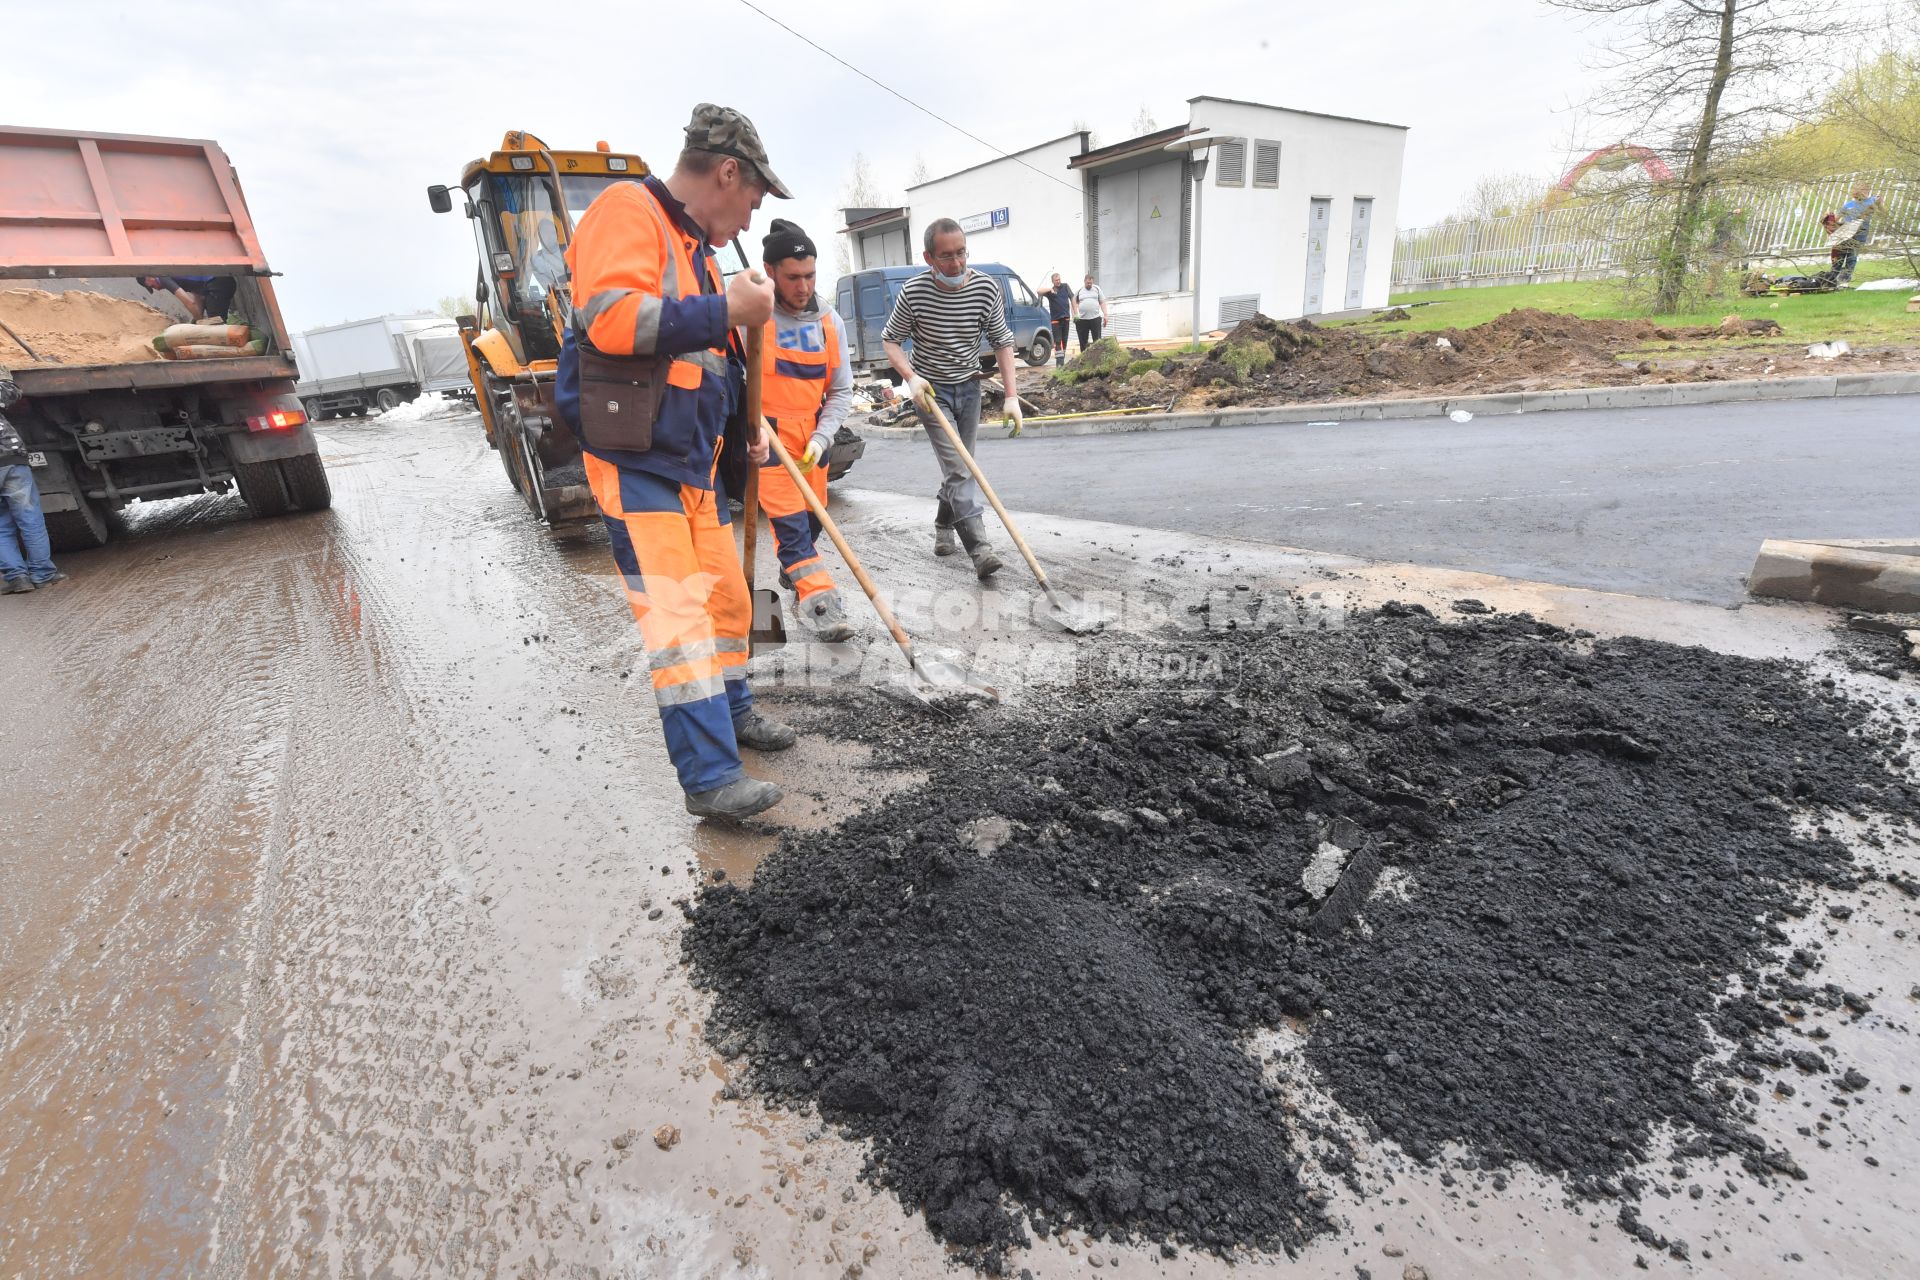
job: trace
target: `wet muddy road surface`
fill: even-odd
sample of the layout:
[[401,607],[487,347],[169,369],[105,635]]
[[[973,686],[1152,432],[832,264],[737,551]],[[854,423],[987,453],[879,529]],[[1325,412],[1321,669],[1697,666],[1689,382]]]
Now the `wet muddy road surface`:
[[[322,439],[337,500],[331,512],[255,522],[233,498],[157,505],[108,549],[65,559],[72,582],[0,609],[0,648],[13,666],[0,877],[0,1275],[941,1276],[949,1263],[923,1225],[858,1177],[865,1153],[816,1121],[743,1098],[701,1033],[707,1006],[680,968],[681,900],[715,871],[746,879],[781,825],[829,826],[864,798],[913,783],[879,751],[808,737],[789,754],[749,763],[790,788],[764,828],[724,833],[688,819],[666,763],[633,625],[600,540],[556,541],[530,524],[470,416],[331,426]],[[1725,1202],[1648,1207],[1659,1230],[1726,1244],[1727,1275],[1897,1275],[1920,1251],[1913,1215],[1919,1112],[1894,1087],[1913,1062],[1908,987],[1920,974],[1911,901],[1880,885],[1829,945],[1829,963],[1886,992],[1875,1014],[1833,1032],[1884,1087],[1861,1096],[1848,1124],[1874,1136],[1875,1168],[1848,1141],[1803,1153],[1810,1181]],[[1214,574],[1303,586],[1349,602],[1470,595],[1558,622],[1765,654],[1817,655],[1829,642],[1824,614],[1795,607],[1729,612],[1059,520],[1029,530],[1066,581],[1107,590],[1196,588]],[[1351,1228],[1289,1262],[1248,1257],[1233,1273],[1388,1277],[1415,1263],[1434,1276],[1619,1276],[1642,1251],[1592,1206],[1568,1207],[1554,1182],[1529,1176],[1471,1198],[1418,1170],[1397,1172],[1387,1194],[1329,1206]],[[971,580],[925,555],[926,502],[851,491],[837,501],[877,577],[903,594]],[[1130,1274],[1226,1276],[1218,1259],[1048,1240],[1014,1260],[1042,1277],[1082,1273],[1096,1256]],[[1034,644],[975,653],[1021,703],[1018,668]],[[1783,1100],[1761,1119],[1788,1140],[1807,1114]],[[942,595],[901,601],[909,621],[940,622]],[[856,610],[883,666],[878,626]]]

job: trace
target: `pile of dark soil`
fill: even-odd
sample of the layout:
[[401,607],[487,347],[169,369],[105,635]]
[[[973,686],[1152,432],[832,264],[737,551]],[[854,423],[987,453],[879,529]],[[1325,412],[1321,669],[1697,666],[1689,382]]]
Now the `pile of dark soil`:
[[[1804,1065],[1772,1047],[1816,957],[1796,952],[1793,979],[1761,980],[1812,886],[1854,883],[1848,852],[1822,828],[1803,834],[1795,815],[1836,810],[1920,819],[1920,792],[1902,777],[1908,741],[1794,667],[1641,641],[1590,641],[1520,616],[1442,621],[1393,605],[1332,630],[1227,636],[1231,690],[1117,694],[1103,689],[940,726],[882,715],[840,723],[931,778],[828,833],[790,835],[748,888],[714,884],[691,911],[684,952],[716,1003],[707,1034],[769,1098],[806,1107],[872,1145],[869,1173],[977,1266],[996,1271],[1027,1230],[1288,1252],[1330,1226],[1304,1170],[1350,1178],[1350,1123],[1426,1162],[1457,1143],[1481,1169],[1526,1162],[1584,1193],[1636,1197],[1661,1126],[1674,1126],[1683,1159],[1732,1153],[1758,1178],[1799,1170],[1752,1133],[1750,1081]],[[1314,1079],[1265,1078],[1249,1039],[1279,1026],[1301,1031]],[[1716,1061],[1709,1027],[1738,1046],[1732,1062]]]
[[[1619,353],[1654,343],[1762,336],[1780,331],[1777,322],[1731,316],[1712,327],[1667,327],[1645,320],[1590,319],[1520,308],[1472,328],[1385,335],[1350,326],[1322,327],[1308,321],[1278,322],[1260,315],[1239,324],[1200,358],[1171,359],[1142,350],[1130,352],[1111,342],[1096,344],[1053,379],[1027,394],[1047,412],[1072,412],[1160,402],[1166,389],[1197,403],[1191,407],[1444,394],[1472,394],[1634,382],[1652,370],[1620,361]],[[1135,381],[1143,373],[1155,379],[1151,384]]]

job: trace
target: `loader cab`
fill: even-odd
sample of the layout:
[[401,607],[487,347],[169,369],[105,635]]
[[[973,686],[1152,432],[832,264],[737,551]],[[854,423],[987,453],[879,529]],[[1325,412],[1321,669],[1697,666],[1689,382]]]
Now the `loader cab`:
[[[648,171],[640,157],[599,150],[588,152],[553,152],[534,136],[517,131],[507,133],[499,150],[465,167],[459,189],[474,235],[480,265],[474,291],[483,335],[497,332],[518,368],[551,367],[558,358],[562,332],[570,317],[570,296],[564,255],[575,224],[595,198],[615,182],[641,179]],[[454,197],[447,187],[429,187],[429,202],[436,212],[452,211]],[[499,342],[479,344],[493,356]],[[518,370],[494,369],[495,374],[509,376]]]

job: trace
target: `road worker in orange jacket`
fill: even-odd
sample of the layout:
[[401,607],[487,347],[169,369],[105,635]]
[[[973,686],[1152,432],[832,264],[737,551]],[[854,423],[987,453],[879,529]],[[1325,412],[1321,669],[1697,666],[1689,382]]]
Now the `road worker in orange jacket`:
[[695,108],[673,173],[617,184],[598,196],[580,219],[567,251],[574,309],[559,361],[555,403],[582,443],[584,465],[645,643],[667,746],[693,815],[743,819],[780,801],[780,787],[745,775],[739,747],[775,752],[794,745],[795,732],[755,708],[746,673],[751,606],[731,527],[724,477],[743,451],[751,465],[763,465],[770,452],[758,426],[740,419],[729,439],[728,421],[744,403],[743,356],[734,328],[765,325],[773,312],[773,284],[743,272],[724,285],[713,254],[745,230],[766,193],[791,198],[771,169],[757,130],[744,114],[705,103]]
[[[764,347],[763,412],[823,505],[827,495],[826,453],[851,404],[852,380],[841,318],[816,293],[817,248],[802,229],[785,219],[775,219],[763,243],[763,262],[777,294],[772,328]],[[799,615],[824,642],[840,642],[854,635],[843,604],[814,543],[821,529],[787,471],[771,459],[760,476],[759,496],[777,540],[782,582],[796,593]]]

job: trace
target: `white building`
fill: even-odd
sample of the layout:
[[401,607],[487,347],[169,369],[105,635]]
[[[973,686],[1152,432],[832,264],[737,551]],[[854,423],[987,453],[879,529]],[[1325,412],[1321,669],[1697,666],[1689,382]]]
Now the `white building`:
[[[1089,271],[1108,294],[1113,336],[1128,338],[1184,337],[1193,331],[1195,194],[1199,210],[1199,312],[1202,331],[1229,326],[1255,313],[1287,318],[1386,304],[1406,127],[1206,96],[1191,99],[1187,123],[1089,151],[1080,132],[910,188],[902,208],[845,210],[853,268],[919,264],[923,230],[935,217],[955,217],[967,228],[973,260],[1005,262],[1036,286],[1057,270],[1075,285]],[[1167,148],[1211,139],[1192,156]]]

